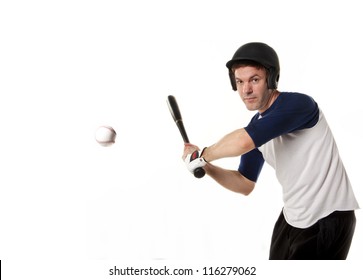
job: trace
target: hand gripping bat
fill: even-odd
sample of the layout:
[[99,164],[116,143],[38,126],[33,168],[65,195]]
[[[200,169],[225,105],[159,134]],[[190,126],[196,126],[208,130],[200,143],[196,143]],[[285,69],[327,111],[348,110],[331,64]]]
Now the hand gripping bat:
[[[178,128],[183,139],[184,143],[190,143],[184,125],[180,111],[178,104],[175,97],[173,95],[169,95],[167,101],[167,102],[169,109],[174,121]],[[200,167],[199,167],[195,169],[193,173],[196,178],[200,178],[204,177],[205,173],[204,169]],[[198,157],[198,152],[194,152],[191,158],[192,160]]]

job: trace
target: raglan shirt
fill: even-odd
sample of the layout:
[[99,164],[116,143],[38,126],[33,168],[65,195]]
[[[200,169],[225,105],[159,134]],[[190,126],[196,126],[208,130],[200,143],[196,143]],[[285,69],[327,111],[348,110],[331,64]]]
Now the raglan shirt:
[[277,179],[281,185],[284,205],[283,212],[286,221],[291,225],[298,228],[306,228],[312,225],[322,218],[337,210],[353,210],[359,208],[348,177],[342,162],[333,136],[324,115],[314,100],[309,96],[301,93],[281,92],[275,101],[265,112],[256,114],[245,129],[255,143],[255,149],[241,156],[240,164],[238,170],[245,177],[255,182],[258,178],[265,161],[275,169]]

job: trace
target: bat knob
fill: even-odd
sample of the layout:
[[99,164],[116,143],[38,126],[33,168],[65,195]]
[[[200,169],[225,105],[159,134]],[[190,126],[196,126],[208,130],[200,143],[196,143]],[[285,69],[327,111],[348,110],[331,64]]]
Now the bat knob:
[[196,168],[194,171],[194,175],[196,178],[200,178],[204,177],[205,173],[205,170],[203,168],[199,167],[200,168]]

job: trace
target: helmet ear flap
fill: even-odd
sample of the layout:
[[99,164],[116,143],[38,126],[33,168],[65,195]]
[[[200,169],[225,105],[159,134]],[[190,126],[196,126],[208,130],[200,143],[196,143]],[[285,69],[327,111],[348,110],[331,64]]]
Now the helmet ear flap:
[[274,69],[269,69],[268,72],[268,77],[267,82],[269,90],[270,89],[277,89],[278,84],[279,76],[276,70]]
[[233,90],[236,91],[237,91],[237,87],[236,83],[235,76],[232,70],[229,70],[229,76],[232,87]]

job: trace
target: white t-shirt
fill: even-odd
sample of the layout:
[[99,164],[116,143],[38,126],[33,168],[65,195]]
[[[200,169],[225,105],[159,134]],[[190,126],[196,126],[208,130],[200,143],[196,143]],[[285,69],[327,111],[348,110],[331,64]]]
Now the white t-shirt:
[[[337,210],[353,210],[359,207],[347,174],[339,154],[334,138],[324,115],[312,98],[306,95],[297,93],[281,93],[269,109],[262,114],[256,114],[247,127],[246,130],[255,142],[257,148],[251,154],[241,157],[240,173],[256,181],[264,161],[265,161],[275,169],[277,178],[282,187],[284,206],[283,211],[286,221],[294,227],[306,228],[312,225],[322,218]],[[252,157],[256,168],[247,167]],[[257,149],[261,154],[261,159],[257,160],[258,154]]]

